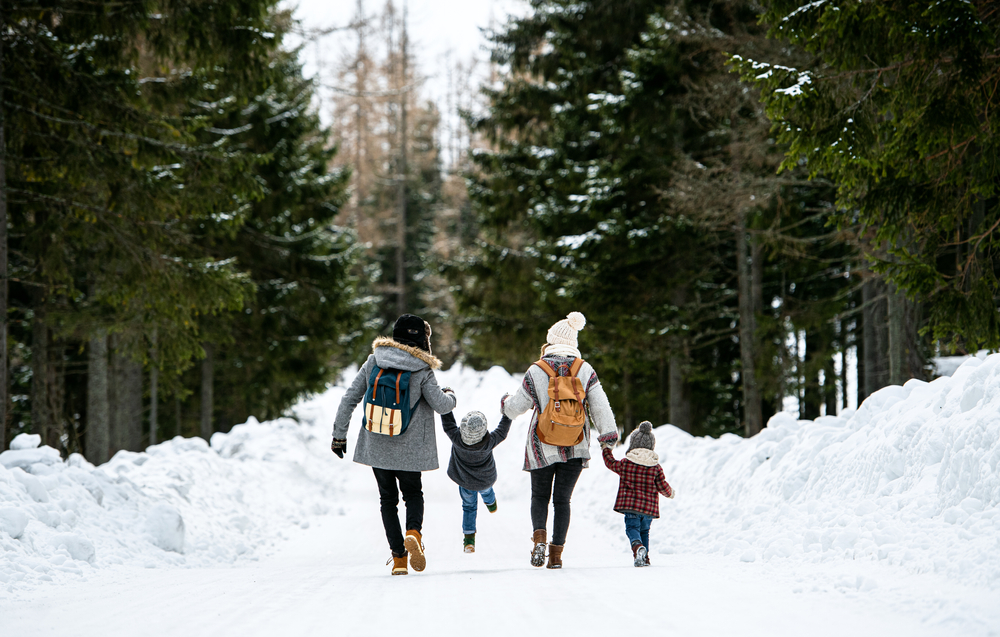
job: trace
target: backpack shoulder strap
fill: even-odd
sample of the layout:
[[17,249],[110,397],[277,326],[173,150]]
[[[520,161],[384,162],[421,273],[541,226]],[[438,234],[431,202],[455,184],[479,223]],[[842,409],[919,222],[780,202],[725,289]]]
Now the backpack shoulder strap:
[[546,363],[541,359],[540,359],[534,363],[534,364],[541,368],[548,376],[553,378],[557,377],[557,373]]
[[581,369],[584,362],[583,358],[577,357],[570,369],[570,376],[576,377]]

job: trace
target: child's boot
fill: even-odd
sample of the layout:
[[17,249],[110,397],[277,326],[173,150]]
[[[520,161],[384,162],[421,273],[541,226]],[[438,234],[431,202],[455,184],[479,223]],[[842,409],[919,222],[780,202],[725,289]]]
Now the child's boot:
[[475,553],[475,533],[470,534],[464,534],[464,553]]
[[634,567],[643,567],[647,565],[647,551],[640,541],[632,542],[632,547],[634,559]]
[[564,546],[562,545],[549,544],[549,555],[548,562],[546,566],[549,569],[562,569],[562,562],[561,557]]
[[486,504],[487,507],[490,513],[495,513],[497,510],[497,503],[496,499],[491,503]]
[[393,576],[400,575],[408,575],[407,562],[407,555],[404,551],[400,556],[393,552],[390,560],[386,564],[393,563],[393,567],[391,573]]
[[533,532],[532,540],[533,542],[533,549],[531,553],[531,565],[535,567],[539,567],[544,566],[546,554],[546,545],[547,541],[546,536],[546,529],[538,529]]
[[426,563],[422,541],[422,537],[420,531],[411,529],[407,531],[404,540],[404,545],[410,556],[409,562],[415,571],[420,572],[424,570]]

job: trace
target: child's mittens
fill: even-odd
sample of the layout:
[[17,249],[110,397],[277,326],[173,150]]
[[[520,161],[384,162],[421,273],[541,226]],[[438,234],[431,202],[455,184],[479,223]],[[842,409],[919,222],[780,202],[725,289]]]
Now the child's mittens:
[[669,499],[674,499],[676,492],[674,488],[669,485],[668,486],[668,492],[669,492],[667,496]]
[[614,445],[614,443],[610,441],[603,441],[605,442],[600,442],[600,446],[602,450],[605,449],[613,449]]
[[450,387],[444,387],[440,389],[442,392],[450,394],[454,396],[455,394],[454,390]]

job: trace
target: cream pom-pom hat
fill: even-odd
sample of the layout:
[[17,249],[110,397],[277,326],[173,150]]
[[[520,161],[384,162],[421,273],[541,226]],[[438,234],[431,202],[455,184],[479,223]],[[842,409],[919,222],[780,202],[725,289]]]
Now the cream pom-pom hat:
[[584,328],[586,324],[586,318],[581,312],[570,312],[566,318],[557,322],[549,328],[547,335],[547,343],[551,345],[565,345],[574,348],[578,348],[578,331]]

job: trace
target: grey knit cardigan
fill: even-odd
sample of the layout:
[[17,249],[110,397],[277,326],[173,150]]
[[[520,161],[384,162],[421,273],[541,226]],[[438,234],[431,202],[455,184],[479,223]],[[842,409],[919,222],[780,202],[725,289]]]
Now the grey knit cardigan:
[[[548,403],[548,392],[549,376],[536,364],[532,364],[525,373],[519,390],[504,402],[504,414],[513,419],[530,409],[534,409],[528,432],[523,470],[528,471],[542,468],[572,459],[582,458],[584,467],[589,465],[590,428],[595,428],[600,443],[615,443],[619,437],[616,422],[607,397],[592,366],[584,361],[577,375],[586,391],[585,404],[587,422],[584,427],[584,438],[578,445],[566,447],[553,446],[541,442],[536,432],[538,417]],[[554,369],[566,371],[576,357],[546,356],[541,361]]]
[[435,431],[434,412],[441,414],[452,412],[457,402],[456,397],[442,391],[438,384],[433,370],[441,368],[440,360],[421,349],[401,344],[388,337],[380,337],[373,342],[373,352],[359,371],[340,403],[333,428],[333,438],[346,439],[351,417],[356,407],[363,399],[368,387],[368,380],[373,366],[377,364],[380,368],[411,371],[409,390],[412,417],[405,433],[393,437],[370,432],[362,427],[355,447],[354,462],[381,469],[405,471],[429,471],[439,468]]

